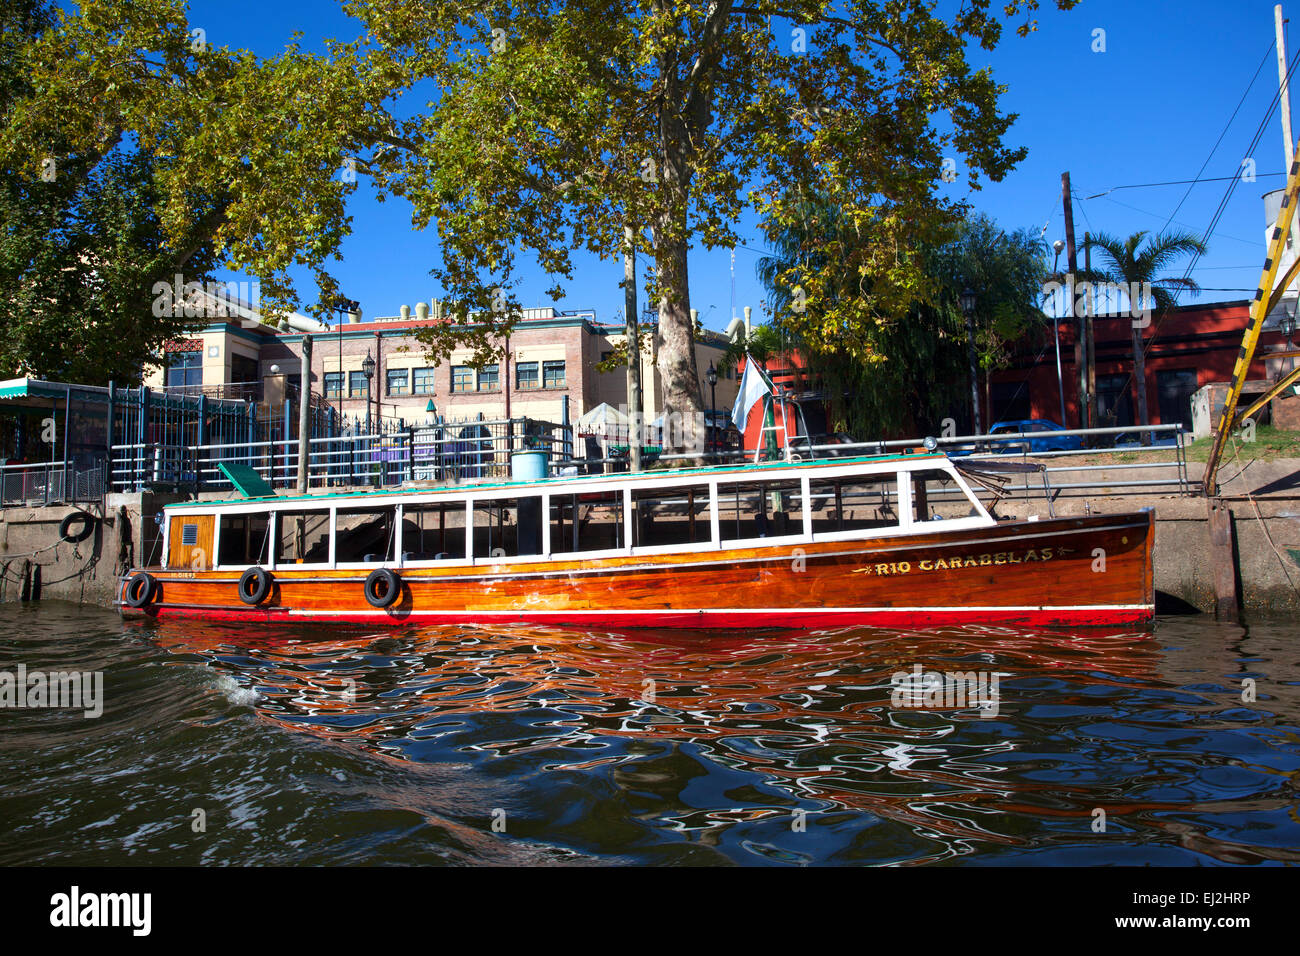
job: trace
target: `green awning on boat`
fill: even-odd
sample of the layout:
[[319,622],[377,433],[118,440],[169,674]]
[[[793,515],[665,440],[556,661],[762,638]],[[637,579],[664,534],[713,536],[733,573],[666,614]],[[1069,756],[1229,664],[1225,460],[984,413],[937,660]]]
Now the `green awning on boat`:
[[269,484],[252,468],[246,465],[227,463],[222,462],[218,466],[221,472],[244,498],[273,498],[278,496]]

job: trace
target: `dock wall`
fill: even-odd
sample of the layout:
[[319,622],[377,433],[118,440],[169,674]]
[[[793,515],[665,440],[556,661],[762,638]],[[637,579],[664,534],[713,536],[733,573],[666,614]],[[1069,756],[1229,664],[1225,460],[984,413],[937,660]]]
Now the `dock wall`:
[[[0,601],[21,601],[25,589],[32,597],[39,567],[39,599],[57,599],[108,606],[114,601],[118,576],[131,567],[158,560],[162,532],[156,520],[165,505],[183,499],[179,497],[148,493],[110,494],[102,504],[0,508]],[[66,515],[83,511],[93,516],[91,533],[81,542],[60,540],[59,529]]]

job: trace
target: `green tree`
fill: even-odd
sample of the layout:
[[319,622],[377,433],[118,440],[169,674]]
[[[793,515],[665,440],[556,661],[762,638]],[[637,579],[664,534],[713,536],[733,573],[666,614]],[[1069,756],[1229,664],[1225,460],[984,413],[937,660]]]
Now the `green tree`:
[[[864,439],[915,429],[925,433],[938,433],[942,419],[966,402],[974,385],[966,363],[967,346],[973,344],[988,406],[989,374],[1009,362],[1013,344],[1038,327],[1044,318],[1037,305],[1045,275],[1041,246],[1034,234],[1024,230],[1008,234],[986,216],[978,215],[960,222],[939,245],[921,250],[927,295],[867,329],[862,346],[853,350],[838,348],[834,341],[797,339],[798,347],[806,355],[809,374],[823,381],[834,424]],[[774,323],[783,328],[804,328],[822,323],[843,297],[857,297],[871,290],[850,268],[834,264],[854,261],[853,245],[873,240],[847,228],[844,215],[825,200],[811,204],[793,226],[770,232],[773,255],[760,261],[757,271],[775,308]],[[808,274],[826,275],[823,298],[804,302],[799,293]],[[961,291],[969,287],[977,293],[976,309],[969,333],[960,306]]]
[[1026,228],[1008,233],[987,216],[979,213],[961,224],[954,239],[939,248],[931,258],[931,269],[945,307],[961,315],[960,296],[966,288],[975,293],[975,311],[969,326],[963,325],[967,339],[973,332],[977,371],[970,386],[979,388],[978,375],[983,372],[982,421],[973,423],[981,433],[992,424],[991,373],[1007,366],[1014,353],[1014,345],[1030,337],[1048,321],[1040,307],[1047,271],[1044,259],[1045,250],[1039,237]]
[[[55,135],[52,147],[38,167],[0,164],[0,215],[6,226],[0,234],[0,376],[37,376],[68,381],[138,383],[144,363],[156,357],[164,340],[182,333],[187,324],[184,312],[154,315],[154,283],[171,282],[178,271],[202,281],[214,263],[212,244],[200,235],[204,207],[213,210],[215,203],[192,203],[197,216],[188,228],[177,229],[174,248],[164,248],[162,227],[156,212],[160,197],[157,180],[162,164],[118,131],[72,150]],[[29,53],[58,23],[53,6],[42,1],[7,4],[0,13],[0,124],[6,124],[31,103],[35,90]]]
[[[345,0],[366,35],[315,58],[296,49],[266,60],[210,47],[194,49],[180,0],[84,0],[77,14],[38,44],[33,95],[2,132],[0,151],[20,168],[32,168],[60,132],[73,152],[124,129],[167,165],[160,216],[169,244],[189,220],[194,196],[229,195],[212,241],[227,264],[259,277],[270,313],[296,304],[289,268],[308,267],[320,289],[319,315],[336,290],[327,263],[351,228],[344,201],[356,183],[338,175],[343,166],[370,175],[382,193],[410,200],[415,227],[436,226],[442,255],[432,270],[460,321],[427,329],[425,345],[435,356],[466,340],[487,355],[520,314],[512,291],[523,260],[534,260],[559,283],[572,278],[571,252],[580,248],[614,259],[629,248],[650,253],[656,268],[646,291],[659,308],[659,365],[665,381],[665,407],[693,421],[701,408],[690,321],[688,249],[734,245],[736,223],[747,208],[789,226],[810,191],[832,196],[855,231],[869,228],[876,241],[854,245],[847,268],[871,284],[867,295],[837,298],[818,325],[795,329],[806,339],[865,355],[872,329],[918,295],[926,280],[917,249],[962,215],[963,204],[945,197],[940,183],[957,173],[970,188],[1003,177],[1025,153],[1001,143],[1014,117],[998,111],[1001,88],[987,69],[972,67],[966,48],[994,49],[1004,23],[978,0],[944,17],[927,0],[755,0],[593,2],[562,6],[530,0]],[[1007,0],[1000,8],[1027,34],[1039,0]],[[826,295],[829,274],[807,276],[807,301]]]
[[[1122,240],[1106,233],[1091,236],[1082,248],[1099,252],[1102,266],[1079,274],[1080,279],[1093,283],[1112,283],[1123,287],[1125,297],[1129,298],[1133,357],[1133,380],[1139,424],[1144,426],[1150,424],[1145,383],[1143,329],[1149,325],[1151,309],[1162,315],[1175,305],[1175,293],[1179,291],[1198,292],[1200,287],[1191,277],[1162,275],[1165,270],[1183,256],[1205,254],[1206,245],[1190,233],[1163,233],[1152,237],[1143,229]],[[1150,444],[1150,432],[1142,432],[1142,445]]]

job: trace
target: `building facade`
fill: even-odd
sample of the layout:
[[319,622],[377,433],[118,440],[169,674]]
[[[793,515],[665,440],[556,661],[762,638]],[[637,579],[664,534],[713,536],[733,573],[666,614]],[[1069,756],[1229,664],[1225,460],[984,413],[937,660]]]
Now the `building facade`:
[[[349,422],[420,423],[439,417],[447,421],[532,418],[555,423],[573,422],[603,402],[619,409],[628,406],[628,376],[625,366],[604,373],[595,367],[626,341],[624,326],[599,323],[591,311],[562,312],[549,308],[527,310],[509,337],[496,342],[498,361],[476,369],[471,348],[454,349],[444,361],[430,360],[414,331],[433,322],[422,302],[413,315],[404,306],[401,314],[362,321],[359,315],[312,334],[311,390]],[[147,385],[228,397],[249,397],[262,403],[297,391],[302,379],[303,332],[236,319],[212,322],[186,339],[168,343],[163,366],[149,371]],[[707,369],[720,358],[728,343],[720,333],[707,332],[697,344],[696,360],[704,406],[708,408],[715,394],[719,410],[730,411],[738,384],[734,372],[720,374],[715,390],[706,381]],[[647,421],[653,421],[663,410],[663,383],[653,345],[641,354],[641,406]],[[367,356],[373,363],[373,374],[366,376]]]
[[[1182,423],[1192,429],[1192,395],[1205,386],[1230,381],[1249,315],[1250,299],[1178,307],[1139,330],[1144,351],[1144,382],[1149,419],[1152,424]],[[1059,382],[1050,328],[1044,340],[1022,343],[1009,367],[991,375],[986,425],[996,421],[1038,418],[1060,421],[1063,395],[1067,428],[1080,427],[1079,372],[1075,349],[1077,336],[1071,318],[1060,319],[1061,374]],[[1126,426],[1137,422],[1131,317],[1094,316],[1096,383],[1099,426]],[[1289,358],[1285,322],[1295,315],[1296,299],[1288,297],[1268,317],[1247,379],[1257,381],[1272,379]]]

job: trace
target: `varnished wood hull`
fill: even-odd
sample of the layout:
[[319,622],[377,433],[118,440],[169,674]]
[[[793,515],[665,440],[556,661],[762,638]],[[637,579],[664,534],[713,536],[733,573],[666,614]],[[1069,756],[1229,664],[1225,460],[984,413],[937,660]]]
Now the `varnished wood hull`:
[[514,561],[470,566],[396,569],[401,576],[401,597],[387,609],[371,608],[362,593],[366,571],[277,568],[270,596],[258,607],[245,606],[237,595],[238,572],[149,570],[159,582],[158,595],[144,610],[124,605],[125,577],[118,595],[124,615],[156,617],[186,616],[251,622],[312,621],[385,625],[436,623],[544,623],[622,627],[763,627],[808,628],[841,624],[900,626],[975,623],[1054,625],[1128,625],[1151,621],[1155,613],[1152,556],[1155,517],[1149,512],[1003,523],[993,527],[886,537],[588,560]]

